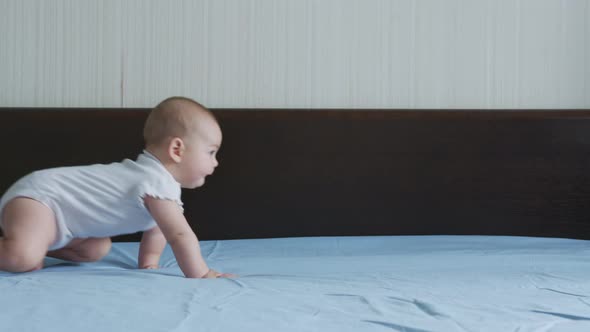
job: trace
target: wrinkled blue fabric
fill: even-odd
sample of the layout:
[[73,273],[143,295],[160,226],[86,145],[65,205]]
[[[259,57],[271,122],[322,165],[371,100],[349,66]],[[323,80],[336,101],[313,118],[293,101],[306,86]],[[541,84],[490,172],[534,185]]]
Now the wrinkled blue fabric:
[[581,240],[516,237],[462,236],[377,236],[373,237],[331,237],[206,241],[201,242],[202,251],[210,266],[219,271],[239,274],[239,278],[206,280],[184,278],[169,247],[164,250],[159,270],[137,270],[138,243],[115,243],[109,255],[99,262],[78,264],[47,258],[43,270],[22,274],[0,273],[0,331],[339,331],[590,331],[590,242]]

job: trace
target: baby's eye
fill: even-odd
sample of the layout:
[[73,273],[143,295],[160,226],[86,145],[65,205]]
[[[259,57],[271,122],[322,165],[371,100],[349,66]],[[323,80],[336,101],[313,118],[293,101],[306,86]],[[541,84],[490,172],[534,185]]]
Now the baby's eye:
[[210,155],[214,155],[217,151],[215,150],[213,150],[209,152]]

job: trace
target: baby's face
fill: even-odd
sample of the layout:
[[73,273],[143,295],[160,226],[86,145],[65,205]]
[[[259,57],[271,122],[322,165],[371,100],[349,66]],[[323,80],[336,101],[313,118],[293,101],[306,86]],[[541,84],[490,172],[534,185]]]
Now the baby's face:
[[208,119],[203,124],[197,133],[190,135],[185,143],[186,149],[181,164],[181,172],[179,182],[183,188],[196,188],[202,186],[205,182],[205,177],[213,173],[218,164],[216,157],[217,152],[221,146],[222,136],[221,130],[215,121]]

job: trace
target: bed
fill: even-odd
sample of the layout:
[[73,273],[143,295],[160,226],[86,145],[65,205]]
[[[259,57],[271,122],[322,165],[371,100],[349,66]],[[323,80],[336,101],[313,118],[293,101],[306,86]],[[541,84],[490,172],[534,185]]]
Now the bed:
[[[590,220],[590,156],[590,110],[455,111],[411,110],[249,110],[215,109],[225,136],[219,155],[220,166],[202,189],[183,192],[185,214],[201,240],[203,252],[211,267],[240,275],[235,279],[202,280],[184,279],[169,248],[165,249],[159,270],[136,270],[139,233],[117,237],[109,255],[99,262],[78,264],[47,258],[43,270],[25,274],[0,273],[0,330],[5,331],[534,331],[588,331],[590,327]],[[5,158],[0,167],[0,193],[22,175],[39,168],[113,161],[136,156],[141,150],[141,128],[147,109],[6,109],[0,109],[0,139]]]

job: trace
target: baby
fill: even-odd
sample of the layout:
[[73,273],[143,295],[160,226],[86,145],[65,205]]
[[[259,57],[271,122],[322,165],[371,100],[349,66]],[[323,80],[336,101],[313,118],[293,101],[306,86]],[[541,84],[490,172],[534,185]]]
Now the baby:
[[214,115],[199,103],[185,97],[172,97],[163,101],[152,110],[147,119],[144,127],[145,149],[135,161],[126,159],[118,163],[48,169],[34,172],[20,179],[7,190],[0,200],[0,226],[5,234],[0,239],[0,270],[12,272],[22,272],[42,269],[44,256],[49,256],[76,262],[90,262],[99,260],[107,254],[111,247],[111,236],[144,231],[140,245],[138,261],[139,268],[148,269],[157,268],[163,250],[168,242],[184,275],[189,278],[206,278],[229,277],[234,275],[219,273],[209,268],[201,254],[198,240],[184,216],[181,199],[181,188],[195,188],[204,185],[206,175],[211,175],[218,164],[216,154],[221,144],[222,134]]

